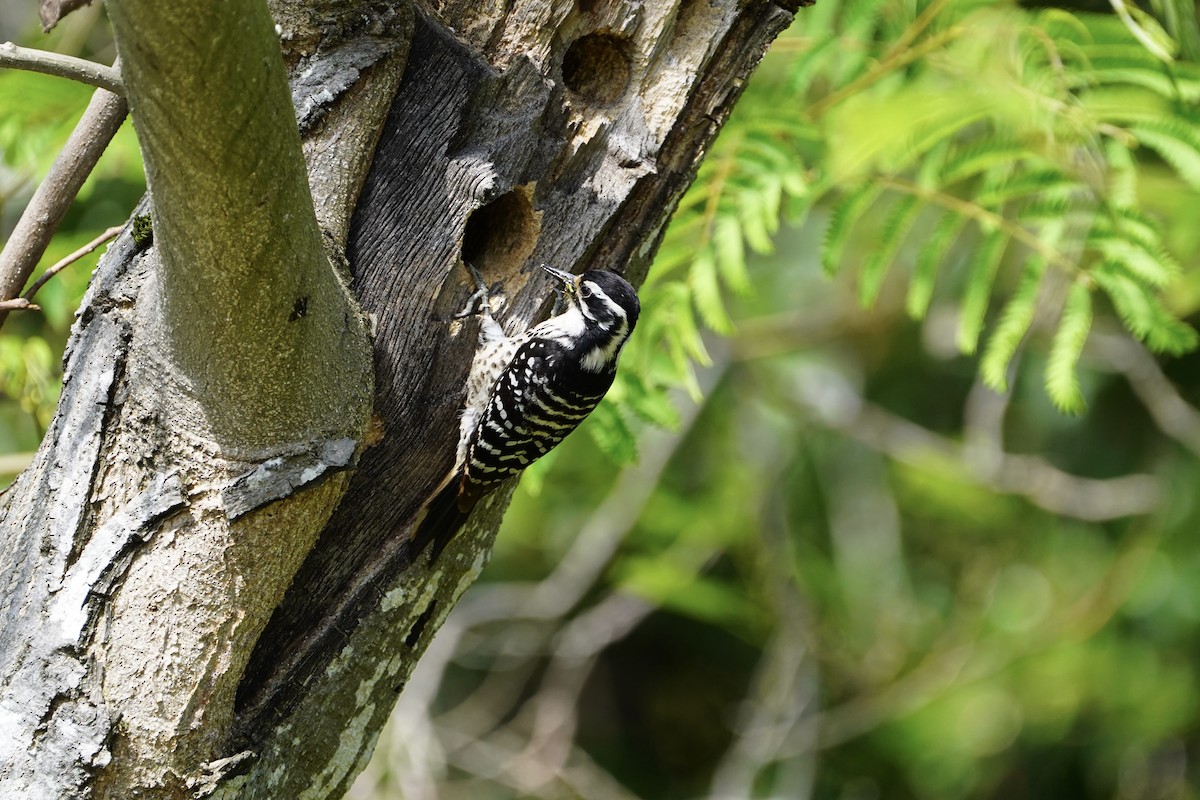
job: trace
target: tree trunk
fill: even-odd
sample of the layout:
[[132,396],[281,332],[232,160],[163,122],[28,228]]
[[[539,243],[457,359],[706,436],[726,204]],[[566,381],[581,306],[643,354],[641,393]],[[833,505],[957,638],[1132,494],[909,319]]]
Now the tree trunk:
[[[753,67],[795,10],[760,0],[485,4],[453,0],[428,7],[280,2],[271,9],[282,41],[320,237],[311,238],[287,150],[232,174],[219,163],[240,146],[236,136],[208,149],[230,126],[201,118],[177,129],[153,115],[171,92],[214,96],[215,112],[241,136],[260,136],[271,93],[246,90],[259,62],[249,39],[241,56],[229,36],[191,63],[157,50],[179,28],[190,42],[207,21],[171,18],[160,3],[112,0],[113,19],[150,179],[154,244],[123,234],[102,260],[68,345],[60,409],[32,465],[0,500],[0,554],[9,578],[0,589],[0,798],[204,796],[294,798],[339,797],[364,764],[396,697],[435,630],[486,562],[509,492],[490,496],[433,566],[406,546],[414,515],[452,465],[465,379],[478,322],[446,322],[472,291],[461,260],[476,264],[503,303],[501,321],[516,330],[546,314],[549,288],[532,264],[617,269],[639,284],[674,206]],[[363,312],[354,309],[323,252],[347,256],[349,285]],[[361,357],[365,326],[373,335],[373,412],[367,422],[372,376]],[[243,95],[221,98],[221,69]],[[244,150],[248,159],[273,146],[270,138]]]

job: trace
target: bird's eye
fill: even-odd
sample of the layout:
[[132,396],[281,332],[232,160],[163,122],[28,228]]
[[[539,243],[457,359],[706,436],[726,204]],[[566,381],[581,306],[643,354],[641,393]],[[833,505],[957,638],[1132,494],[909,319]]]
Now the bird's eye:
[[581,284],[579,291],[581,297],[587,298],[592,296],[592,291],[587,284]]

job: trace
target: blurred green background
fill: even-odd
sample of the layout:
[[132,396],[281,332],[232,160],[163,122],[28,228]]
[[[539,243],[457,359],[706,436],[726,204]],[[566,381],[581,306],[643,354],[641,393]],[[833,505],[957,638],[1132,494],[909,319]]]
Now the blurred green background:
[[[1200,482],[1200,367],[1191,326],[1200,297],[1200,33],[1193,4],[1026,6],[986,0],[820,2],[774,44],[679,208],[642,293],[645,311],[612,395],[580,431],[526,475],[500,532],[493,561],[432,644],[351,798],[1114,798],[1200,797],[1200,556],[1195,486]],[[38,294],[46,314],[13,315],[0,338],[0,466],[23,463],[52,415],[61,350],[90,266],[81,262]],[[0,71],[0,210],[5,232],[84,104],[88,90],[43,77]],[[46,265],[126,217],[143,189],[133,137],[125,130],[73,210]],[[91,9],[45,41],[25,22],[7,37],[111,62],[101,10]]]

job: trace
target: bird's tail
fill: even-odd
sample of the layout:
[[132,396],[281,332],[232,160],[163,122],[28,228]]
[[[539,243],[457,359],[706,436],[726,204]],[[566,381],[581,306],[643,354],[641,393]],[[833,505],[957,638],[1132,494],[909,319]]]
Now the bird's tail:
[[428,562],[433,563],[461,528],[469,515],[469,510],[461,510],[459,503],[459,476],[456,474],[449,477],[418,513],[418,517],[411,539],[411,551],[415,558],[432,542],[432,546]]

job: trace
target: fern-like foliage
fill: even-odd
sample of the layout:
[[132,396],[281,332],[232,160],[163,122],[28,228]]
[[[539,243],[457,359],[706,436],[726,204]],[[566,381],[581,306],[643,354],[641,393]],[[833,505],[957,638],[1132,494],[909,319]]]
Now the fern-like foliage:
[[[1034,329],[1048,349],[1044,382],[1049,396],[1064,411],[1077,412],[1085,406],[1076,372],[1095,314],[1112,314],[1155,352],[1181,353],[1197,346],[1197,333],[1179,318],[1188,309],[1171,304],[1182,271],[1156,222],[1140,207],[1140,183],[1169,169],[1185,184],[1200,190],[1200,66],[1146,49],[1126,22],[1114,15],[1025,10],[1010,0],[849,0],[806,7],[769,53],[675,213],[641,297],[647,313],[627,350],[614,395],[618,402],[588,423],[602,448],[619,459],[630,456],[623,434],[634,418],[661,424],[675,421],[665,390],[675,385],[699,392],[692,365],[709,361],[702,331],[732,332],[727,298],[748,290],[747,253],[771,253],[782,220],[799,224],[815,208],[827,221],[819,260],[829,274],[854,268],[862,305],[875,304],[887,282],[906,286],[905,309],[914,318],[924,317],[934,301],[956,303],[960,312],[955,344],[964,354],[978,354],[981,378],[997,391],[1007,390],[1016,357]],[[1167,32],[1142,14],[1131,23],[1175,52]]]
[[[906,272],[908,313],[923,317],[935,296],[958,300],[957,347],[965,354],[979,353],[982,380],[999,391],[1007,389],[1010,363],[1038,320],[1052,320],[1045,383],[1053,402],[1068,412],[1084,408],[1075,371],[1096,310],[1113,310],[1128,330],[1157,352],[1179,353],[1197,346],[1196,331],[1181,321],[1168,293],[1182,273],[1155,221],[1138,209],[1139,177],[1165,163],[1192,188],[1200,186],[1200,67],[1189,61],[1163,61],[1175,50],[1167,33],[1145,14],[1125,21],[1114,15],[1074,14],[1060,10],[1027,11],[1007,2],[940,0],[907,4],[879,0],[853,0],[807,8],[779,41],[683,202],[665,241],[655,277],[684,272],[691,292],[674,300],[692,303],[699,319],[719,333],[730,330],[719,288],[737,291],[745,287],[744,249],[767,252],[781,215],[798,220],[817,204],[829,211],[820,261],[830,273],[855,265],[861,303],[876,303],[889,272]],[[686,329],[691,351],[702,352],[698,330]],[[1160,52],[1143,46],[1137,33],[1164,43]],[[1045,291],[1050,275],[1068,290]]]
[[[1059,320],[1047,363],[1046,388],[1057,406],[1070,412],[1084,407],[1075,372],[1093,317],[1094,294],[1102,293],[1130,332],[1158,351],[1177,353],[1196,347],[1197,334],[1173,313],[1163,295],[1182,274],[1154,221],[1137,210],[1139,163],[1163,160],[1188,184],[1200,189],[1200,117],[1192,106],[1200,97],[1200,69],[1192,62],[1163,63],[1163,55],[1140,44],[1129,25],[1149,27],[1153,21],[1124,22],[1115,16],[1073,15],[1056,9],[1037,13],[1000,5],[934,0],[909,20],[897,40],[887,40],[888,14],[881,15],[871,37],[857,40],[877,58],[850,74],[843,74],[836,49],[798,69],[814,82],[842,75],[845,85],[811,104],[830,149],[824,176],[813,192],[836,196],[825,242],[824,262],[828,270],[847,263],[844,253],[854,243],[867,252],[858,273],[863,301],[874,301],[885,262],[894,260],[905,237],[919,253],[912,268],[907,309],[918,318],[927,311],[938,273],[957,259],[967,264],[954,289],[960,296],[959,350],[973,354],[982,342],[982,378],[998,391],[1007,388],[1008,366],[1036,318],[1038,302],[1055,302],[1055,296],[1040,290],[1048,274],[1066,273],[1071,289],[1057,298]],[[863,30],[862,2],[831,15],[819,35]],[[910,223],[926,206],[941,216],[926,227]],[[893,194],[891,209],[881,215],[865,213],[865,197],[883,206]],[[1016,283],[1005,302],[994,303],[997,287]],[[869,125],[876,133],[858,137],[842,135]],[[988,331],[991,305],[1000,308]],[[1002,269],[1016,278],[999,282]]]

